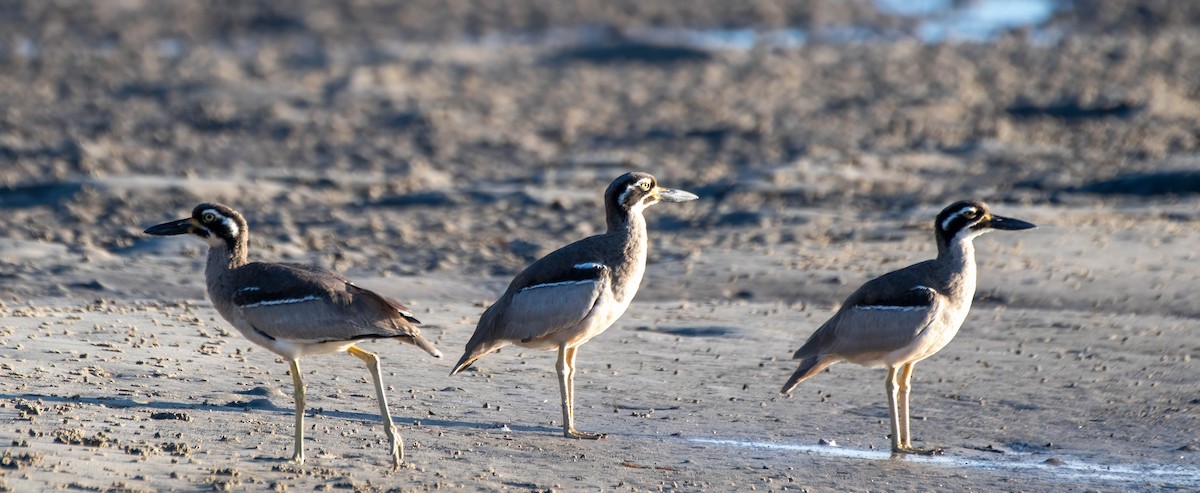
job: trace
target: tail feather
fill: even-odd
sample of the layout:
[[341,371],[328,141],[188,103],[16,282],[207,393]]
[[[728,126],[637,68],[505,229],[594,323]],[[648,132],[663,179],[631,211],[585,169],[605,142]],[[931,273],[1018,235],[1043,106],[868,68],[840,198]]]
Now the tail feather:
[[802,382],[810,378],[836,362],[836,359],[822,358],[815,356],[802,359],[800,366],[793,374],[784,385],[780,392],[781,395],[787,396]]

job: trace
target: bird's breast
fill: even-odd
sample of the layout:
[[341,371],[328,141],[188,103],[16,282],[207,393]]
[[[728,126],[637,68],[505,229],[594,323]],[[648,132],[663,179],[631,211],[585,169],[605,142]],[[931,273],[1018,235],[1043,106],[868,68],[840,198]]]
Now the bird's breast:
[[922,335],[915,355],[911,361],[915,362],[928,358],[948,345],[954,338],[964,322],[970,309],[971,302],[970,298],[956,302],[947,303],[947,307],[941,311]]
[[597,301],[593,309],[580,324],[578,330],[565,342],[568,347],[574,347],[582,344],[606,330],[621,317],[628,307],[632,298],[632,294],[618,301],[611,291],[605,291]]

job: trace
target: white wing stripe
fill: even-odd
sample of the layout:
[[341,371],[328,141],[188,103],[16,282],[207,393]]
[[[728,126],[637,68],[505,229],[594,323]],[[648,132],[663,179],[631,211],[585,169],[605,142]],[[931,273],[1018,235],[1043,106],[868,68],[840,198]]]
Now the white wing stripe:
[[277,300],[270,300],[244,305],[240,308],[252,308],[262,306],[268,306],[290,304],[301,303],[318,300],[319,297],[312,295],[301,298],[293,298]]
[[251,286],[252,287],[245,287],[238,290],[239,292],[243,292],[260,291],[260,288]]
[[576,264],[572,267],[575,269],[593,269],[602,268],[606,267],[603,264],[595,262],[585,262],[583,263]]
[[583,280],[579,281],[566,281],[542,284],[534,285],[523,288],[517,292],[523,292],[536,289],[560,286],[585,284],[594,283],[594,280]]
[[861,305],[859,306],[855,306],[854,309],[869,310],[881,310],[904,311],[910,311],[927,310],[931,307],[927,306],[897,306],[875,305]]

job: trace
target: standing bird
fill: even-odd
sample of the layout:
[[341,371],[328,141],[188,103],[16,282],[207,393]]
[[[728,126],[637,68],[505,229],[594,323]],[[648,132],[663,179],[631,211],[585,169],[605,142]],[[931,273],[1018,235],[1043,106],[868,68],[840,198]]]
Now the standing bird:
[[224,205],[205,203],[194,207],[191,217],[150,227],[144,233],[159,236],[189,234],[202,238],[209,246],[205,276],[209,298],[219,313],[249,340],[285,358],[289,363],[294,384],[295,412],[295,440],[293,461],[303,463],[303,420],[305,388],[297,361],[304,356],[346,351],[365,362],[372,377],[386,434],[390,441],[393,468],[403,461],[403,441],[397,434],[388,408],[377,355],[355,346],[365,340],[390,338],[416,345],[438,358],[442,356],[439,350],[421,336],[412,313],[400,302],[357,286],[343,276],[320,268],[296,264],[248,262],[248,224],[239,213]]
[[645,271],[648,245],[644,209],[659,202],[683,202],[697,199],[697,195],[684,191],[660,188],[652,175],[640,171],[619,176],[604,192],[607,232],[581,240],[559,249],[536,261],[514,278],[503,295],[485,311],[451,375],[458,373],[488,353],[511,344],[529,348],[558,351],[557,368],[561,398],[564,437],[581,439],[602,439],[604,434],[580,432],[575,429],[573,411],[575,360],[579,346],[606,330],[623,314],[636,294]]
[[800,366],[780,391],[785,397],[800,383],[835,363],[843,360],[871,367],[885,366],[888,370],[886,385],[890,411],[892,452],[928,455],[940,453],[940,449],[917,449],[912,446],[909,430],[909,396],[911,377],[914,364],[933,355],[949,343],[963,323],[969,311],[976,288],[976,264],[972,239],[991,230],[1021,230],[1035,228],[1034,223],[993,215],[983,202],[963,201],[952,204],[939,213],[935,221],[935,232],[938,249],[937,258],[912,265],[869,281],[849,296],[835,315],[818,329],[794,355],[794,359],[801,360]]

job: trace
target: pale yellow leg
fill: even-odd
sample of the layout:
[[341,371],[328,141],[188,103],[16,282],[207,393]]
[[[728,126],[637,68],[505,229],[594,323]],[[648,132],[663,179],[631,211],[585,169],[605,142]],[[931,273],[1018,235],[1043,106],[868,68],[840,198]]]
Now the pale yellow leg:
[[303,426],[305,402],[305,387],[300,374],[300,369],[298,364],[298,360],[290,360],[290,371],[292,375],[294,387],[295,414],[294,447],[293,461],[299,464],[303,464],[305,458],[303,451],[303,437],[304,431]]
[[574,418],[573,410],[574,408],[574,382],[577,347],[566,348],[567,376],[567,393],[568,407],[570,412],[572,428],[573,430]]
[[898,381],[900,397],[898,406],[900,413],[899,422],[901,437],[901,446],[904,453],[927,455],[941,454],[942,450],[938,448],[922,449],[914,448],[911,443],[910,422],[910,398],[911,380],[913,369],[915,363],[907,363],[901,367]]
[[907,449],[912,449],[911,445],[909,401],[913,363],[907,363],[900,367],[900,374],[898,380],[899,390],[900,396],[898,404],[900,433],[901,435],[901,445]]
[[906,452],[901,441],[901,433],[899,421],[898,398],[898,387],[896,382],[899,371],[899,367],[889,367],[885,385],[887,393],[889,409],[891,436],[891,445],[893,453],[901,453]]
[[560,346],[558,350],[556,366],[557,374],[559,382],[563,422],[563,432],[565,437],[570,438],[574,438],[573,431],[573,422],[572,411],[570,406],[569,375],[569,369],[567,359],[567,350],[565,346]]
[[352,345],[347,351],[352,355],[364,361],[370,371],[376,392],[385,432],[390,442],[393,469],[399,468],[404,458],[404,446],[402,438],[396,433],[393,421],[388,406],[385,392],[381,378],[380,364],[378,358],[375,354],[361,349]]
[[576,371],[576,358],[578,347],[566,348],[566,356],[568,373],[567,378],[567,386],[568,406],[570,414],[570,428],[575,438],[586,439],[602,439],[606,437],[606,434],[597,433],[581,432],[574,428],[574,416],[573,412],[575,392],[574,391],[574,382]]

